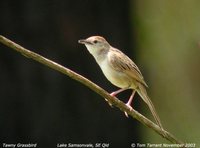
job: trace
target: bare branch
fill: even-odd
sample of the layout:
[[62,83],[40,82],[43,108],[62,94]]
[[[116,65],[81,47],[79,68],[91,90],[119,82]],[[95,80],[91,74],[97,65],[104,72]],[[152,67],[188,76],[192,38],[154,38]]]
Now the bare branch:
[[184,146],[183,142],[182,142],[177,139],[170,133],[162,129],[161,129],[154,123],[135,110],[128,107],[121,101],[115,97],[113,97],[107,92],[103,89],[97,85],[86,78],[63,66],[44,57],[21,46],[6,38],[0,35],[0,42],[5,45],[19,52],[26,57],[34,60],[55,70],[60,72],[81,83],[88,87],[92,90],[100,95],[108,101],[108,103],[120,109],[121,111],[126,112],[132,117],[136,119],[142,123],[144,125],[150,128],[160,135],[164,138],[173,143],[182,144],[180,145]]

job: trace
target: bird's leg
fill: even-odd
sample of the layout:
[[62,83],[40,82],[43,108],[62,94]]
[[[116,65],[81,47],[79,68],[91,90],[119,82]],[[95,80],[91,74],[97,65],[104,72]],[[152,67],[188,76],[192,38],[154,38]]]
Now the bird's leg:
[[[131,104],[133,100],[133,98],[135,94],[135,90],[134,89],[127,103],[125,104],[131,109],[132,109]],[[126,111],[125,114],[127,118],[128,116],[128,115]]]
[[127,103],[126,104],[126,105],[131,107],[131,104],[133,100],[133,98],[135,94],[135,90],[134,89]]
[[127,90],[129,88],[122,88],[118,90],[111,93],[111,94],[109,95],[114,96],[122,92],[123,91]]
[[[109,94],[114,97],[116,95],[123,91],[127,90],[128,88],[127,86],[126,88],[122,88],[118,90],[111,93]],[[105,97],[105,99],[112,108],[112,105]]]

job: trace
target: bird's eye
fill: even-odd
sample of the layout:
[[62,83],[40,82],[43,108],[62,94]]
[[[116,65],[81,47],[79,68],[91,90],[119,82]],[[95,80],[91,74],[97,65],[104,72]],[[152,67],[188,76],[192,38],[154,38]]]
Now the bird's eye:
[[94,40],[95,45],[97,43],[99,42],[96,40]]

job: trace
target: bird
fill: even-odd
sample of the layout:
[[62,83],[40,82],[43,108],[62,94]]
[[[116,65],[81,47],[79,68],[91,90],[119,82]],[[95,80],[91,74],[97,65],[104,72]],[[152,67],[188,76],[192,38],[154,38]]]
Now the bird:
[[[115,91],[110,94],[111,96],[115,96],[120,93],[126,90],[131,89],[132,93],[127,103],[125,104],[131,109],[132,109],[131,104],[133,100],[135,93],[137,92],[144,102],[146,103],[150,110],[156,122],[161,129],[163,129],[163,127],[160,119],[152,102],[150,98],[147,94],[146,88],[148,87],[141,72],[137,66],[128,56],[118,49],[113,47],[108,43],[104,37],[100,36],[91,36],[86,39],[82,39],[78,40],[78,43],[83,44],[84,44],[89,52],[94,58],[100,67],[103,73],[108,80],[114,85],[120,88],[119,90]],[[128,115],[125,111],[125,114],[128,118]]]

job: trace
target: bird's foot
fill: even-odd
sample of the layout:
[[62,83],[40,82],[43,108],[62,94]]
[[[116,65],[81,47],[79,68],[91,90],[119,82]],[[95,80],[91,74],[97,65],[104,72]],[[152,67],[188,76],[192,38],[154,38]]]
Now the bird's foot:
[[[131,110],[133,109],[129,103],[126,103],[126,106],[129,107],[130,111]],[[126,112],[124,112],[126,117],[128,118],[128,113]]]
[[105,97],[105,100],[109,105],[110,106],[113,108],[113,106]]
[[113,92],[109,94],[112,96],[115,97],[116,93],[117,92]]
[[[113,97],[116,97],[114,96],[118,93],[115,92],[113,92],[109,94]],[[113,108],[113,106],[105,97],[105,99],[109,105]]]

